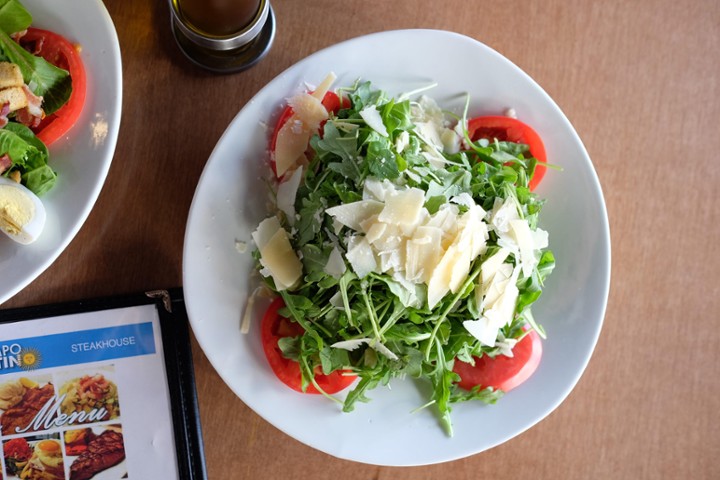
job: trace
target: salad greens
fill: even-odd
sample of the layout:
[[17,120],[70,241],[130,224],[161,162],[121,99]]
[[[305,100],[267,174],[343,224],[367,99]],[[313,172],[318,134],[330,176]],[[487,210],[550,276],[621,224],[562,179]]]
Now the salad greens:
[[[40,56],[33,55],[9,36],[29,28],[33,18],[18,0],[0,0],[0,62],[9,62],[17,65],[28,88],[36,95],[42,98],[42,107],[45,114],[50,116],[67,102],[72,92],[71,78],[68,72],[51,64]],[[56,181],[56,174],[48,165],[48,149],[34,134],[30,129],[21,124],[12,121],[0,130],[0,156],[7,154],[13,164],[1,174],[7,177],[14,171],[20,171],[22,183],[36,195],[42,195],[51,189]]]
[[56,174],[47,164],[49,155],[48,150],[44,143],[38,139],[28,127],[19,123],[11,122],[0,130],[0,151],[7,155],[12,159],[14,167],[22,172],[22,183],[30,190],[37,195],[42,195],[48,191],[54,186],[56,179]]
[[26,29],[32,24],[32,16],[22,5],[18,0],[0,0],[0,29],[5,32],[10,33],[15,33]]
[[[431,216],[450,205],[461,214],[469,210],[468,203],[457,198],[469,198],[486,212],[495,212],[503,202],[514,205],[518,214],[535,232],[543,201],[527,188],[536,164],[525,145],[499,141],[472,142],[468,137],[465,118],[457,118],[458,128],[453,129],[462,148],[450,154],[428,139],[420,124],[447,122],[444,114],[431,100],[394,99],[365,81],[340,91],[350,99],[351,107],[342,108],[325,123],[321,135],[314,135],[310,141],[312,152],[295,199],[296,218],[277,212],[283,226],[290,234],[290,242],[303,263],[303,276],[295,288],[279,291],[286,305],[279,313],[301,325],[306,332],[301,336],[283,338],[278,343],[285,356],[300,363],[303,388],[314,382],[314,372],[349,371],[360,378],[341,404],[344,412],[350,412],[361,402],[369,401],[371,389],[388,384],[393,378],[408,377],[427,380],[433,388],[427,406],[434,406],[449,435],[453,434],[450,413],[455,403],[476,399],[492,405],[504,394],[491,388],[463,390],[456,386],[459,376],[452,371],[455,360],[473,363],[473,357],[501,355],[505,339],[521,339],[530,327],[544,336],[542,328],[534,321],[529,307],[539,298],[545,279],[555,265],[551,251],[539,249],[530,274],[514,276],[519,292],[511,321],[500,328],[496,345],[485,345],[469,332],[463,322],[482,317],[482,306],[477,294],[484,262],[500,250],[502,242],[497,231],[488,229],[486,248],[471,262],[469,272],[455,293],[449,292],[430,309],[427,283],[405,283],[390,271],[358,275],[346,256],[351,244],[349,228],[340,229],[326,209],[362,200],[367,182],[389,182],[397,188],[417,188],[426,193],[424,207]],[[380,132],[368,125],[360,113],[372,106],[378,112],[386,131]],[[347,268],[340,275],[328,273],[327,266],[335,248],[341,252]],[[517,250],[504,261],[520,271]],[[265,277],[266,284],[277,292],[271,277]],[[253,254],[259,263],[262,257],[257,249]]]
[[0,61],[6,61],[18,65],[22,74],[23,78],[35,95],[43,97],[43,109],[47,115],[52,114],[68,101],[72,90],[71,79],[68,72],[51,64],[41,57],[32,55],[9,36],[28,28],[32,21],[32,15],[16,0],[0,0]]
[[33,55],[24,49],[5,32],[0,29],[0,60],[16,64],[20,69],[25,82],[35,95],[43,97],[43,108],[46,114],[52,114],[69,100],[72,89],[71,79],[68,72],[51,64],[39,56]]

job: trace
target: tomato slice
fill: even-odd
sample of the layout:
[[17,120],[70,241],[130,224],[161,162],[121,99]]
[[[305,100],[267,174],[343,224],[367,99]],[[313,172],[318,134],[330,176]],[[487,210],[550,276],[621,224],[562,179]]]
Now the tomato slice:
[[30,27],[27,32],[20,40],[20,44],[25,48],[42,57],[50,63],[69,72],[72,82],[72,92],[67,103],[55,112],[45,117],[34,130],[37,137],[47,145],[49,145],[67,133],[78,120],[85,102],[87,86],[85,70],[78,49],[64,37],[56,33],[36,28]]
[[535,371],[539,365],[542,354],[542,345],[539,335],[533,330],[513,347],[513,357],[508,357],[504,355],[499,355],[494,358],[484,356],[479,358],[475,357],[475,366],[458,360],[455,361],[453,371],[462,377],[458,385],[468,391],[479,384],[482,388],[490,387],[507,392],[525,382]]
[[[305,332],[302,326],[279,315],[277,311],[285,305],[282,299],[278,297],[273,301],[264,314],[261,329],[261,339],[264,352],[270,366],[277,377],[286,385],[294,390],[303,393],[320,394],[313,384],[309,385],[304,393],[301,387],[301,372],[299,363],[284,357],[278,345],[278,340],[284,337],[301,335]],[[335,371],[328,375],[316,372],[315,381],[325,393],[334,394],[346,388],[355,381],[356,375],[348,375],[340,371]]]
[[[345,108],[349,107],[349,101],[345,98],[340,99],[338,95],[331,91],[327,91],[321,102],[328,112],[329,113],[337,114],[341,107]],[[294,112],[290,106],[286,106],[279,117],[274,128],[270,143],[270,151],[274,152],[275,150],[278,134],[283,125],[291,118]],[[275,165],[274,160],[271,160],[271,165],[274,172],[275,172]]]
[[531,155],[536,158],[538,162],[533,176],[529,183],[530,190],[534,190],[543,178],[545,173],[547,160],[544,145],[539,135],[528,125],[514,118],[502,116],[482,116],[468,120],[468,136],[474,141],[484,138],[485,139],[492,140],[496,138],[500,141],[508,141],[516,143],[520,143],[528,145]]

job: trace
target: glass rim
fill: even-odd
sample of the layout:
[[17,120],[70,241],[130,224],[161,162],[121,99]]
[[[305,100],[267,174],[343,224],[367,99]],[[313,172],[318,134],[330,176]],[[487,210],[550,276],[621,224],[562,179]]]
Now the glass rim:
[[178,0],[168,0],[172,16],[172,20],[180,31],[190,40],[200,46],[213,50],[229,50],[238,48],[243,46],[255,39],[262,30],[269,14],[270,4],[269,0],[260,0],[260,5],[256,14],[252,21],[241,30],[235,33],[223,36],[219,36],[203,33],[192,27],[186,24],[186,20],[178,6]]

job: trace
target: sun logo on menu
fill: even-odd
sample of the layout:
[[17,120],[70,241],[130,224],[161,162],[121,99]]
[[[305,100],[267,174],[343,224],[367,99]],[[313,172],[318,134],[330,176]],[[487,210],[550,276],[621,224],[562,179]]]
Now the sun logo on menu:
[[21,350],[19,356],[21,361],[19,366],[24,370],[33,370],[39,368],[42,361],[42,356],[38,350],[34,348],[26,348]]

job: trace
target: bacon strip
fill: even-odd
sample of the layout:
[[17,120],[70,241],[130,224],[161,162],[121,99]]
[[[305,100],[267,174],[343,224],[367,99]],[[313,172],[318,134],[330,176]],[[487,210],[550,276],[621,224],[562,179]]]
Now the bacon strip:
[[31,128],[37,127],[45,115],[41,107],[43,98],[34,94],[26,85],[23,85],[23,91],[25,92],[28,102],[28,106],[16,112],[16,120],[21,123]]
[[9,102],[5,102],[0,109],[0,128],[2,128],[6,126],[8,122],[7,114],[8,115],[10,113]]
[[12,166],[12,161],[8,155],[7,154],[3,154],[0,158],[0,174],[4,173],[4,172]]

